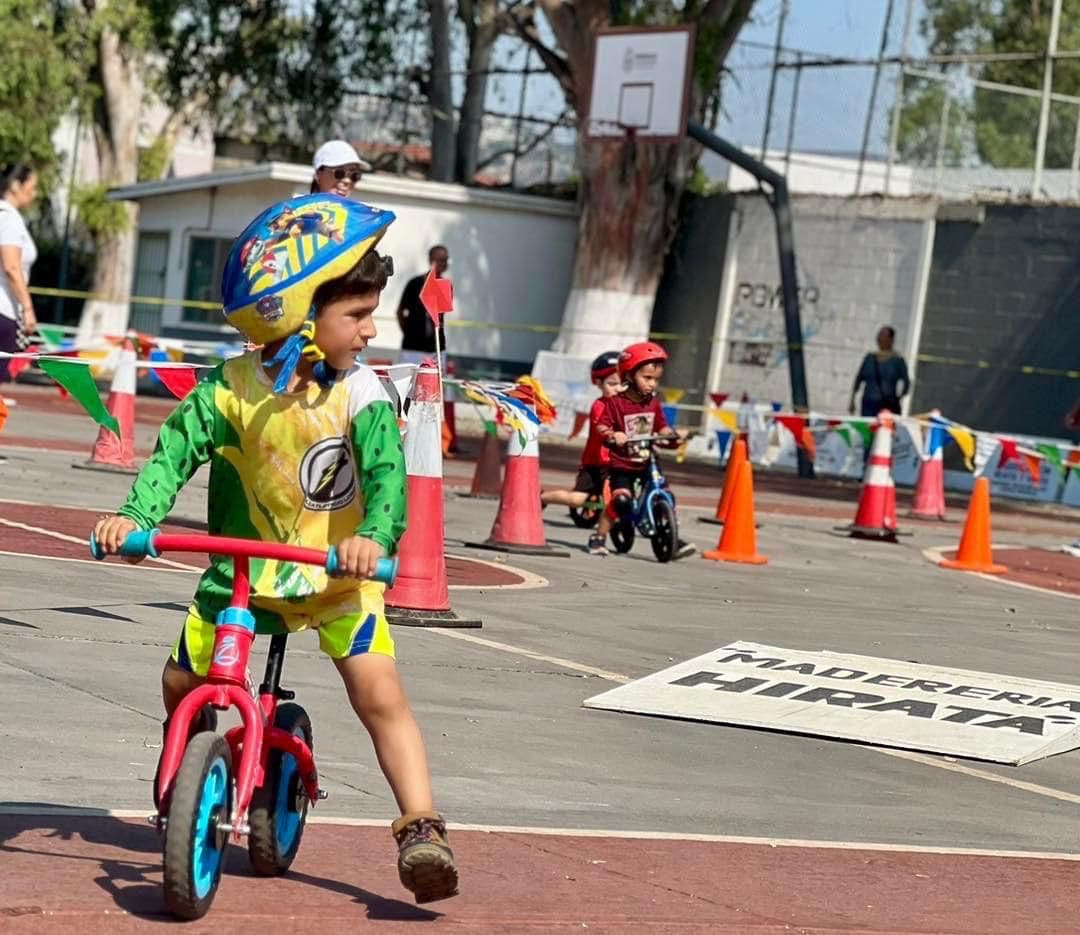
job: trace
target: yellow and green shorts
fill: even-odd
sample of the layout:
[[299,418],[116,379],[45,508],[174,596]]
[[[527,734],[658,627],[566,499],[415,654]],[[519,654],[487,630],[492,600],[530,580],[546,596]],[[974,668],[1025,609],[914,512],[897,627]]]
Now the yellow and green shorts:
[[[371,609],[339,605],[316,609],[314,613],[300,607],[270,613],[253,606],[257,622],[257,634],[292,633],[313,629],[318,631],[320,649],[329,657],[336,660],[369,653],[395,656],[395,647],[380,599]],[[170,657],[181,668],[200,676],[205,676],[211,663],[215,634],[215,624],[202,616],[193,602]],[[268,623],[267,617],[273,617],[272,623]]]

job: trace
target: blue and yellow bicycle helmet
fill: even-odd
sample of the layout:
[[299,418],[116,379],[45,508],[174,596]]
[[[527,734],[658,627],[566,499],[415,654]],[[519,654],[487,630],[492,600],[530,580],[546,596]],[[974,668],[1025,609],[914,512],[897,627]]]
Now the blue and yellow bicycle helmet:
[[[345,275],[364,255],[374,248],[394,220],[395,214],[330,194],[319,193],[294,197],[271,206],[254,219],[234,242],[226,261],[221,285],[226,319],[253,343],[264,344],[289,338],[268,364],[284,363],[274,385],[279,393],[287,383],[302,353],[318,361],[322,354],[314,344],[315,322],[314,294],[322,284]],[[321,383],[327,368],[315,369]]]

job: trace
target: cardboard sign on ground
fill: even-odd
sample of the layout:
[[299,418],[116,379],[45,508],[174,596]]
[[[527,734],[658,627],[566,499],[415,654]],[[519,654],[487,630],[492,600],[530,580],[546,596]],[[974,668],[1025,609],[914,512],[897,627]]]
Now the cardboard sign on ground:
[[832,652],[807,652],[738,641],[584,701],[585,707],[799,733],[1018,765],[1080,747],[1080,687],[987,673]]

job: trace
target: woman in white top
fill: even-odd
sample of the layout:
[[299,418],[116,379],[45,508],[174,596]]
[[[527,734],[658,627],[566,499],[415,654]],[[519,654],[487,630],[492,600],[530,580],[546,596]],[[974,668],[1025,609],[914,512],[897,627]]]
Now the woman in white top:
[[[37,248],[20,213],[30,206],[36,197],[37,176],[29,166],[17,163],[4,165],[0,170],[0,351],[12,353],[17,351],[17,322],[21,316],[25,332],[32,333],[37,329],[37,321],[28,287],[31,268],[37,257]],[[0,357],[0,382],[10,382],[7,359]]]

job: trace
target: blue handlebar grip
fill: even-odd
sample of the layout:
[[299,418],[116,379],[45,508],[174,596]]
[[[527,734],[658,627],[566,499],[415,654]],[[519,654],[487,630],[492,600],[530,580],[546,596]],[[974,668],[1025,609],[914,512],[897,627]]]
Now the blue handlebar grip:
[[[378,560],[375,573],[371,579],[385,584],[392,587],[396,578],[398,563],[398,558],[383,558]],[[334,576],[339,574],[338,552],[336,546],[330,546],[327,551],[325,567],[329,575]]]
[[[154,529],[147,531],[137,530],[128,534],[120,548],[119,554],[123,556],[136,557],[156,557],[160,554],[154,546],[154,539],[160,530]],[[100,561],[106,557],[105,551],[97,541],[92,531],[89,543],[92,556]]]

